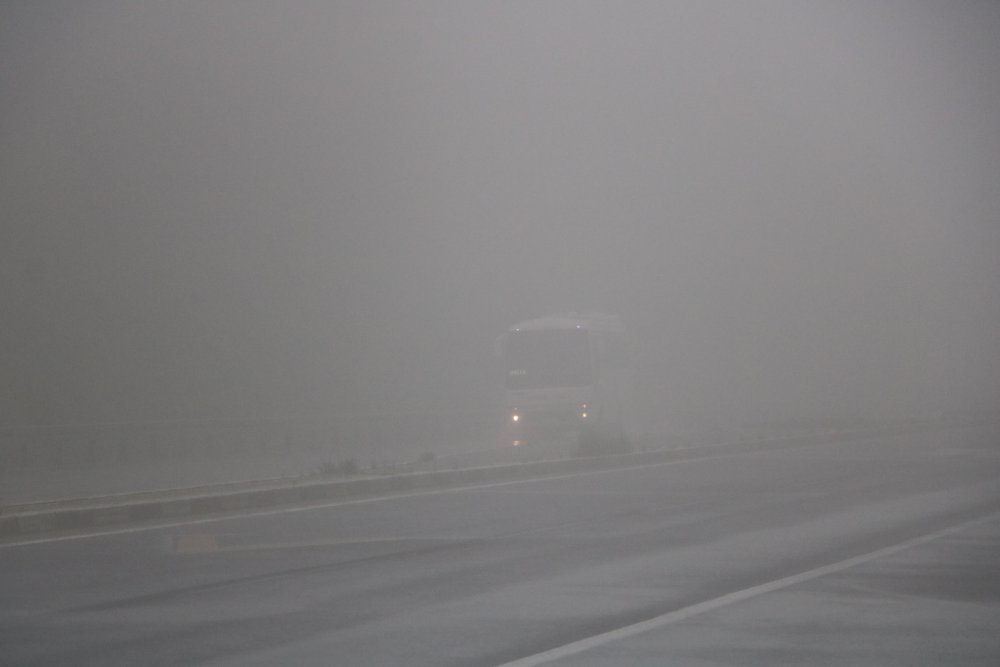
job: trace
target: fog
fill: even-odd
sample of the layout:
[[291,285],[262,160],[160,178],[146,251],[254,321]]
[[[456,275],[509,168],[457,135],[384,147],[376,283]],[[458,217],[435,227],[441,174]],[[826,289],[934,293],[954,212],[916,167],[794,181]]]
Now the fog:
[[648,413],[679,425],[877,419],[997,409],[1000,391],[1000,5],[988,2],[557,2],[537,3],[5,2],[0,9],[0,273],[0,424],[20,426],[129,421],[490,409],[497,386],[493,339],[513,322],[558,311],[593,310],[620,314],[636,342],[638,383]]

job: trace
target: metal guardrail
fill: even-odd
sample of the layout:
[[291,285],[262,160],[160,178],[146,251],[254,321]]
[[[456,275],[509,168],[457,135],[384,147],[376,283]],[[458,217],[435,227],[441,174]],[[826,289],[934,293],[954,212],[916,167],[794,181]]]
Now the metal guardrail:
[[[412,463],[494,449],[501,442],[502,412],[481,411],[477,412],[414,412],[390,414],[334,415],[280,419],[187,421],[16,427],[0,427],[0,515],[5,506],[70,498],[82,498],[259,480],[295,478],[346,469],[403,470]],[[928,419],[903,420],[884,424],[796,424],[783,427],[761,425],[727,430],[712,429],[655,436],[651,440],[669,441],[676,446],[706,442],[745,441],[777,436],[936,427],[1000,421],[1000,415],[934,415]],[[641,450],[648,444],[641,438],[635,442]]]
[[[9,474],[14,471],[99,469],[118,465],[210,461],[287,456],[309,457],[325,460],[355,459],[359,465],[412,461],[427,453],[442,454],[477,443],[490,446],[504,421],[500,411],[415,411],[407,412],[306,416],[273,419],[231,420],[220,419],[0,427],[0,469]],[[998,420],[999,415],[934,415],[932,419],[902,420],[898,423],[955,423]],[[796,432],[818,427],[843,428],[843,424],[807,425],[782,424],[780,428],[743,428],[748,433]],[[852,427],[864,426],[853,422]]]
[[332,460],[354,458],[360,463],[415,459],[423,453],[452,448],[462,441],[495,432],[499,417],[491,412],[442,413],[438,412],[410,412],[393,414],[348,415],[252,420],[220,420],[30,426],[0,428],[0,466],[7,471],[100,469],[123,464],[150,464],[169,462],[304,455]]

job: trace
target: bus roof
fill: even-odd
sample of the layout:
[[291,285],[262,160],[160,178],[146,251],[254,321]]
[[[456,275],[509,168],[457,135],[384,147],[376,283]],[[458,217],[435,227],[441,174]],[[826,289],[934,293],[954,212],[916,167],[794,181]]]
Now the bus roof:
[[583,313],[571,312],[551,315],[521,322],[509,327],[508,332],[582,328],[597,331],[606,331],[623,332],[624,328],[619,318],[613,315],[598,313]]

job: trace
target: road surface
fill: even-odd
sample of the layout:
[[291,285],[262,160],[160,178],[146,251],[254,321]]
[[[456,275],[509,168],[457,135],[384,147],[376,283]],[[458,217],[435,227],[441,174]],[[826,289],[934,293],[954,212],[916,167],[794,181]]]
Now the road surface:
[[994,427],[969,428],[817,444],[791,442],[782,450],[713,453],[649,466],[258,513],[253,515],[114,531],[0,547],[0,665],[49,665],[556,665],[1000,664],[1000,432]]

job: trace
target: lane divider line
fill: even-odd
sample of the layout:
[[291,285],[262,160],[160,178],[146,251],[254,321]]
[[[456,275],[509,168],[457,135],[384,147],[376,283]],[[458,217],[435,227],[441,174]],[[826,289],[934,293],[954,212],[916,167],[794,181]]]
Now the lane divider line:
[[640,622],[588,637],[545,651],[502,664],[497,667],[534,667],[588,651],[595,648],[654,630],[752,598],[826,576],[933,541],[983,522],[998,518],[1000,514],[994,513],[857,556],[751,587],[678,609]]
[[[235,513],[197,518],[172,517],[167,520],[161,519],[151,523],[75,533],[47,535],[8,542],[0,542],[0,549],[65,541],[87,539],[112,535],[136,533],[250,518],[271,516],[324,509],[334,507],[400,500],[431,495],[466,492],[519,484],[528,484],[562,479],[655,468],[771,453],[777,451],[772,449],[720,453],[690,458],[674,459],[614,467],[602,467],[557,474],[526,477],[474,484],[433,488],[405,493],[390,493],[383,495],[315,502],[265,509],[254,509]],[[828,442],[794,447],[795,450],[828,446]],[[471,469],[475,472],[489,469]],[[575,461],[584,459],[569,459]]]
[[[16,535],[14,540],[0,543],[0,549],[38,544],[142,532],[254,517],[269,516],[351,505],[390,501],[446,493],[458,493],[505,486],[653,468],[682,464],[781,452],[791,449],[795,451],[855,443],[849,440],[835,443],[823,442],[785,447],[731,451],[688,458],[648,459],[650,454],[658,458],[684,450],[663,450],[627,455],[631,458],[647,458],[646,462],[627,465],[608,465],[609,461],[598,459],[566,459],[522,465],[533,469],[571,467],[570,472],[531,475],[529,470],[523,470],[526,474],[504,479],[502,474],[508,466],[451,471],[441,474],[456,478],[469,477],[465,483],[459,481],[453,486],[424,486],[421,490],[394,493],[386,489],[383,494],[356,498],[336,496],[327,500],[309,500],[300,497],[299,491],[306,487],[292,487],[275,491],[295,494],[298,498],[296,504],[259,505],[260,509],[252,509],[253,503],[238,513],[214,513],[199,517],[192,504],[206,501],[214,506],[220,502],[220,496],[182,499],[136,507],[146,523],[115,528],[108,526],[81,526],[75,529],[82,532],[58,533],[51,515],[42,514],[37,517],[45,525],[32,527],[30,532]],[[152,510],[160,511],[177,502],[188,511],[175,514],[164,511],[158,516]],[[404,476],[374,480],[378,482],[395,482],[400,479],[405,485],[421,487]],[[692,450],[723,449],[734,445],[724,444],[689,448]],[[272,491],[251,491],[254,496],[268,496]],[[31,516],[10,518],[18,521],[33,520]],[[753,444],[772,444],[777,441],[768,440]],[[499,481],[484,481],[492,477],[500,477]],[[474,483],[478,476],[482,481]]]

